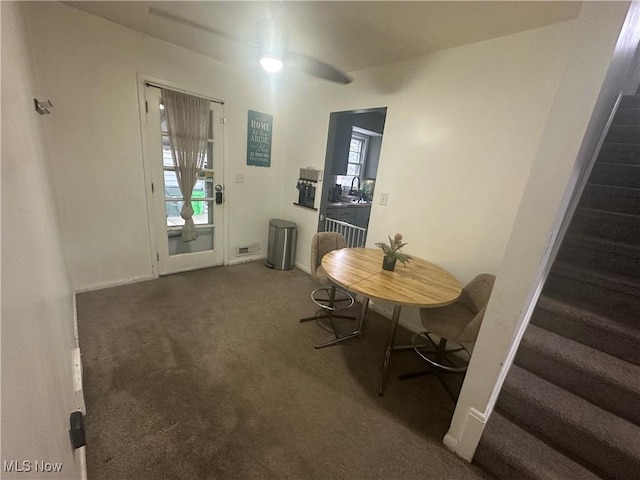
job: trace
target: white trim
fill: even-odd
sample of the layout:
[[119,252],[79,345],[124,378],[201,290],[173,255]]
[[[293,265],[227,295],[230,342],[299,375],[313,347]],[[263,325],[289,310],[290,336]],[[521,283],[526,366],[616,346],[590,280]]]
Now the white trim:
[[475,453],[478,444],[474,439],[479,439],[485,427],[488,417],[483,413],[471,407],[468,412],[465,420],[461,437],[461,442],[448,433],[443,437],[443,442],[445,446],[468,462],[471,462]]
[[[197,202],[204,201],[211,202],[215,201],[215,197],[199,197],[195,198],[191,198],[193,202]],[[184,197],[180,196],[181,197],[165,197],[165,202],[173,202],[184,201]],[[210,224],[208,225],[212,225],[214,224]]]
[[81,287],[75,289],[75,294],[93,291],[135,283],[156,279],[159,277],[156,275],[144,275],[146,276],[135,277],[127,279],[112,281],[105,282],[92,284]]
[[76,295],[75,291],[72,295],[73,337],[73,344],[71,354],[71,362],[73,386],[76,408],[86,414],[86,405],[84,397],[82,375],[82,365],[79,338],[79,333]]
[[[165,165],[163,163],[163,170],[170,171],[175,171],[175,166]],[[211,168],[203,168],[199,171],[209,173],[214,173],[215,175],[215,170]],[[210,178],[208,177],[198,177],[198,180],[202,180],[204,178]]]
[[83,390],[83,372],[80,348],[77,347],[72,349],[72,375],[74,394],[76,402],[76,407],[86,415],[86,407]]
[[[196,230],[201,230],[212,229],[216,227],[216,225],[212,224],[196,224],[195,226]],[[175,231],[180,232],[182,229],[182,225],[174,225],[172,226],[167,226],[167,231]]]
[[[220,118],[226,118],[226,107],[223,101],[191,91],[179,84],[155,77],[141,72],[136,73],[138,90],[140,122],[142,145],[143,166],[145,181],[147,225],[149,236],[150,257],[152,268],[152,278],[160,278],[160,262],[158,255],[163,255],[162,251],[159,246],[154,217],[155,213],[155,201],[152,187],[153,181],[152,149],[149,142],[148,125],[148,102],[146,97],[147,87],[166,88],[207,99],[217,105],[215,109],[221,109]],[[206,268],[216,266],[228,265],[230,256],[229,241],[230,232],[228,227],[229,213],[225,200],[222,205],[222,225],[220,260],[220,265],[208,265],[200,268]],[[222,152],[221,165],[218,171],[222,185],[226,185],[228,180],[225,176],[226,152],[226,122],[221,122],[221,146]],[[173,270],[167,273],[175,273],[197,269],[190,267],[185,269]],[[214,196],[201,199],[205,201],[215,201]],[[220,143],[214,140],[208,139],[209,143],[213,144]],[[205,171],[215,173],[216,169],[209,168]],[[163,171],[171,169],[163,164]],[[177,201],[165,197],[165,201]],[[212,227],[211,223],[201,227]],[[160,188],[159,184],[153,187]]]
[[263,254],[263,255],[252,256],[234,257],[233,259],[229,259],[226,265],[224,266],[231,266],[246,263],[257,261],[264,260],[268,257],[267,256]]
[[[207,138],[207,143],[213,144],[215,143],[215,139],[211,138]],[[161,130],[161,136],[168,137],[168,132],[166,131]],[[207,170],[212,171],[212,169],[209,169],[204,168],[200,169],[203,171]]]
[[231,183],[230,173],[231,168],[227,168],[227,163],[229,159],[227,155],[227,150],[229,147],[228,130],[227,126],[226,106],[223,102],[222,107],[222,114],[221,119],[223,127],[222,128],[222,154],[223,158],[222,165],[222,169],[220,173],[220,177],[222,180],[223,192],[222,190],[223,198],[223,253],[222,257],[223,265],[228,266],[231,258],[231,252],[230,213],[230,208],[227,207],[227,192],[226,194],[227,185]]
[[303,264],[300,262],[295,262],[295,267],[296,267],[308,274],[311,275],[311,270],[308,265],[304,264]]
[[[572,214],[581,191],[602,143],[603,136],[607,130],[619,99],[620,85],[627,73],[624,66],[627,61],[623,58],[633,54],[629,47],[637,48],[640,30],[636,30],[639,19],[640,3],[635,2],[627,9],[625,23],[617,34],[617,46],[608,61],[601,85],[592,87],[598,89],[593,105],[589,104],[590,117],[575,155],[574,165],[557,205],[554,217],[549,219],[549,231],[546,243],[541,250],[538,265],[530,272],[532,285],[526,296],[513,329],[508,349],[493,351],[474,363],[473,358],[469,369],[479,371],[484,367],[493,368],[500,361],[494,382],[485,384],[487,388],[473,383],[467,375],[448,431],[443,442],[460,456],[468,460],[472,459],[481,437],[484,425],[492,412],[532,312]],[[567,55],[569,62],[561,73],[559,84],[540,143],[544,145],[554,126],[566,117],[568,100],[576,102],[577,98],[572,98],[573,83],[583,74],[584,65],[579,56],[588,55],[594,46],[593,25],[599,23],[605,7],[586,3],[578,18],[575,37]],[[602,38],[612,29],[604,26],[595,33]],[[566,149],[554,148],[554,153],[567,155]],[[500,327],[512,328],[504,319]],[[474,410],[473,404],[485,411]],[[489,303],[488,319],[493,298]],[[614,13],[606,18],[612,21]],[[540,149],[535,161],[540,159]],[[476,350],[484,345],[476,344]],[[526,185],[525,196],[530,185]],[[483,331],[478,339],[482,341]]]
[[560,203],[558,217],[554,223],[554,228],[548,239],[541,262],[540,271],[537,276],[538,282],[532,293],[527,307],[516,331],[506,358],[488,402],[486,412],[492,413],[504,382],[513,362],[542,290],[572,219],[592,170],[621,101],[621,95],[619,95],[609,116],[592,155],[586,164],[578,167],[581,171],[577,174],[577,179],[574,184],[568,186],[563,199]]
[[[81,356],[79,342],[79,336],[76,291],[74,291],[72,295],[73,336],[74,334],[72,353],[72,375],[76,408],[86,415],[86,405],[82,385],[82,377]],[[75,463],[79,465],[80,473],[80,480],[88,480],[86,457],[86,447],[81,447],[74,450]]]
[[73,341],[74,348],[77,347],[79,348],[79,333],[78,322],[77,307],[77,303],[76,292],[74,291],[72,295],[72,309],[73,321],[74,343]]
[[[158,278],[159,274],[156,237],[154,228],[153,217],[153,199],[152,178],[151,173],[148,132],[147,122],[148,122],[145,81],[151,81],[151,78],[138,72],[136,76],[137,78],[140,128],[144,179],[145,185],[146,214],[147,218],[147,229],[149,241],[149,249],[150,261],[152,269],[151,274],[151,278]],[[89,288],[94,290],[107,287],[100,287],[96,288]]]

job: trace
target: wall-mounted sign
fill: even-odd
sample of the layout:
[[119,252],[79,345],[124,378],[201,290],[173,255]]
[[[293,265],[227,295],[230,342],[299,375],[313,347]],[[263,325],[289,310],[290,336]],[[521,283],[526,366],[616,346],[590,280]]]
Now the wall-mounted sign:
[[273,117],[270,115],[250,110],[248,112],[247,154],[247,165],[270,167],[271,151],[272,133]]

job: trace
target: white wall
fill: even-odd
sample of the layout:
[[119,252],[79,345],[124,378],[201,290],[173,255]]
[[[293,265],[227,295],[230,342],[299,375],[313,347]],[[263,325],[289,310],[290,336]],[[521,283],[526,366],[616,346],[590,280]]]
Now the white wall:
[[[43,88],[41,95],[54,103],[51,118],[45,127],[67,261],[73,287],[82,290],[147,278],[152,275],[152,258],[148,227],[136,77],[137,71],[181,85],[193,92],[224,100],[228,122],[225,128],[225,180],[229,234],[228,249],[233,261],[237,244],[262,243],[262,255],[266,254],[268,219],[279,216],[281,184],[279,180],[282,158],[281,146],[286,125],[276,113],[277,103],[276,93],[265,76],[258,72],[235,69],[200,55],[141,34],[59,3],[44,2],[29,4],[29,24],[37,75]],[[246,129],[248,108],[274,115],[274,139],[271,168],[246,166]],[[245,173],[245,183],[232,183],[236,173]]]
[[[613,51],[628,2],[594,3],[586,2],[578,20],[444,51],[419,59],[358,72],[352,85],[344,87],[313,83],[295,85],[288,115],[301,121],[290,130],[287,155],[290,166],[285,175],[283,210],[285,217],[299,224],[298,264],[307,269],[310,238],[316,230],[317,214],[292,207],[286,197],[288,185],[294,185],[298,167],[310,165],[323,169],[329,113],[335,111],[388,106],[387,117],[368,238],[368,245],[401,231],[409,243],[405,251],[429,259],[448,269],[464,283],[481,271],[497,273],[498,278],[457,409],[444,442],[464,458],[471,459],[517,343],[544,268],[545,247],[552,232],[556,232],[581,165],[605,125],[601,121],[589,124],[608,66],[613,63],[617,76],[595,110],[606,117],[627,77],[626,71],[633,55],[633,38],[628,38]],[[415,310],[403,309],[402,322],[410,328],[418,328]],[[381,192],[390,194],[387,207],[377,204]],[[636,24],[627,36],[636,38],[640,29]],[[582,144],[587,131],[597,138]]]
[[[1,377],[2,401],[1,462],[30,461],[32,469],[29,473],[2,473],[2,478],[82,478],[82,459],[78,452],[74,455],[68,435],[69,414],[79,408],[74,395],[72,377],[72,349],[74,345],[74,328],[73,293],[65,268],[42,132],[43,124],[54,121],[51,116],[40,116],[34,111],[33,97],[45,98],[35,86],[30,68],[26,34],[20,5],[3,1],[0,6],[2,30],[1,46],[2,62],[2,183],[1,215],[2,237]],[[63,462],[63,470],[59,474],[35,472],[35,461]]]
[[485,423],[490,415],[531,313],[529,306],[535,302],[548,268],[548,260],[574,189],[582,172],[592,161],[595,149],[617,98],[628,81],[629,68],[640,37],[640,3],[635,2],[623,30],[623,35],[618,39],[629,6],[628,2],[595,3],[584,2],[579,16],[559,85],[511,233],[489,305],[445,443],[462,457],[470,460],[473,456]]
[[[452,49],[409,61],[357,72],[352,85],[336,86],[311,80],[299,82],[289,106],[288,117],[301,119],[291,124],[287,154],[289,165],[285,172],[283,211],[286,218],[297,222],[299,227],[298,264],[308,270],[310,237],[316,230],[317,214],[291,206],[296,176],[298,167],[310,165],[323,168],[330,111],[387,106],[388,108],[368,237],[368,246],[400,231],[408,243],[404,250],[443,266],[465,283],[478,273],[498,271],[551,104],[574,25],[569,22]],[[415,329],[417,310],[405,308],[400,321]],[[387,207],[377,204],[382,192],[389,193]]]
[[[3,126],[2,227],[3,295],[2,314],[3,460],[24,451],[73,465],[65,428],[73,406],[68,366],[72,341],[71,287],[83,290],[152,276],[146,213],[136,81],[136,72],[146,73],[226,101],[226,169],[230,252],[238,243],[266,242],[268,218],[283,217],[299,224],[298,265],[307,268],[311,235],[316,231],[317,214],[293,206],[299,167],[323,168],[329,115],[333,111],[388,106],[388,113],[370,229],[369,244],[400,230],[408,240],[406,251],[441,264],[464,283],[481,270],[500,273],[482,341],[497,335],[488,355],[476,355],[450,433],[451,446],[464,439],[466,418],[472,406],[484,413],[500,368],[522,316],[546,242],[571,171],[595,98],[623,4],[585,6],[585,18],[574,21],[461,47],[414,60],[358,72],[352,86],[338,86],[300,75],[271,85],[254,72],[243,72],[57,3],[26,3],[35,72],[40,88],[33,93],[31,75],[23,62],[28,56],[23,41],[10,38],[23,34],[14,5],[2,3],[3,105]],[[275,114],[272,169],[245,166],[246,116],[248,108]],[[34,118],[31,97],[50,98],[55,105],[50,116]],[[16,203],[26,179],[39,190]],[[58,205],[64,247],[58,241],[54,204]],[[63,247],[72,281],[66,281],[61,251]],[[286,91],[287,108],[277,104],[277,91]],[[236,172],[245,173],[245,184],[230,183]],[[381,192],[390,194],[387,207],[376,204]],[[41,129],[45,132],[47,149],[42,148]]]

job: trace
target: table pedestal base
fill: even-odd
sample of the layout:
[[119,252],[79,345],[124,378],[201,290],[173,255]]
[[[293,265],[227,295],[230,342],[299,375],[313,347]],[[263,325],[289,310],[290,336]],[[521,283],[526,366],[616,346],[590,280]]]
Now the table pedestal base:
[[413,345],[394,345],[397,328],[398,326],[401,309],[401,305],[395,305],[392,319],[392,323],[384,360],[378,394],[382,396],[385,382],[390,361],[391,354],[395,351],[407,350],[415,348]]
[[[357,329],[353,330],[352,332],[340,335],[337,331],[332,319],[339,318],[349,319],[354,317],[339,315],[325,315],[307,318],[300,320],[301,323],[315,319],[319,326],[328,331],[333,331],[335,338],[323,343],[314,346],[315,349],[319,349],[331,346],[346,340],[359,336],[362,332],[363,323],[368,311],[369,298],[364,298],[362,304],[360,314],[358,320],[358,324]],[[330,322],[330,329],[325,327],[317,321],[323,318],[327,318]]]

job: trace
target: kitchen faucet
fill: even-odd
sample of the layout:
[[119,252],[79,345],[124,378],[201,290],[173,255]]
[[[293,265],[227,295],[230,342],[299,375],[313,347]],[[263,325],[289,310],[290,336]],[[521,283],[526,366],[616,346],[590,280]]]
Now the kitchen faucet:
[[[360,181],[359,177],[355,176],[354,177],[352,180],[351,185],[350,194],[353,195],[355,194],[360,195]],[[358,189],[356,190],[354,190],[354,181],[357,180],[358,185]]]

